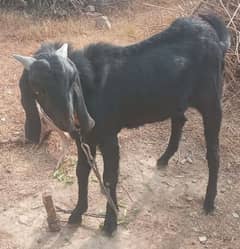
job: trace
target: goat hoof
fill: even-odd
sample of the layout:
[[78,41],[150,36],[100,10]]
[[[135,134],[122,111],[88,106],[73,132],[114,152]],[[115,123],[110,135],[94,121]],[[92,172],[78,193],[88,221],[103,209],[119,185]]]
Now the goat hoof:
[[82,221],[82,215],[78,213],[75,209],[70,216],[68,220],[68,224],[76,224],[80,225]]
[[215,208],[214,209],[214,204],[209,202],[205,202],[204,205],[204,210],[206,215],[213,213],[213,212]]
[[157,160],[157,168],[159,169],[163,169],[167,167],[168,165],[168,161],[162,158],[161,158]]
[[105,220],[104,225],[102,229],[105,235],[109,237],[112,237],[117,229],[117,222],[112,220],[108,221]]

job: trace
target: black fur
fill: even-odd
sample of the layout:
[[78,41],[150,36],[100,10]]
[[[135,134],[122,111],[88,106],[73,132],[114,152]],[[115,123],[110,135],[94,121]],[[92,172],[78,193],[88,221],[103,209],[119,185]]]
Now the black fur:
[[[60,128],[70,132],[74,138],[74,127],[70,120],[73,116],[73,112],[76,113],[84,139],[89,145],[94,156],[95,156],[97,144],[102,152],[104,163],[104,169],[103,178],[105,185],[109,187],[111,195],[117,206],[116,187],[118,180],[119,156],[119,149],[117,135],[122,128],[133,128],[148,123],[161,121],[170,118],[172,123],[172,132],[168,147],[158,161],[158,167],[166,166],[169,160],[177,150],[183,126],[186,120],[184,114],[189,107],[196,108],[203,118],[207,149],[207,156],[209,171],[209,178],[204,207],[207,213],[213,210],[215,197],[217,192],[217,179],[219,164],[219,134],[221,122],[221,108],[222,76],[224,56],[226,51],[230,45],[228,32],[222,21],[212,15],[199,17],[179,18],[166,30],[148,39],[133,45],[122,47],[103,43],[93,44],[81,50],[69,49],[69,61],[58,58],[53,54],[62,44],[46,44],[34,55],[38,59],[42,59],[33,64],[29,72],[25,71],[20,82],[23,106],[26,112],[26,137],[33,141],[38,143],[40,125],[35,103],[36,98],[45,111]],[[77,205],[69,220],[70,223],[81,222],[82,214],[87,210],[88,180],[90,169],[80,145],[79,140],[75,137],[78,150],[78,158],[77,173],[79,188],[79,197]],[[104,230],[110,234],[117,228],[117,219],[111,207],[107,204],[107,211],[104,226]],[[42,96],[39,96],[38,88],[44,88]],[[48,65],[49,75],[42,71]],[[30,75],[33,70],[39,70],[34,74]],[[94,119],[96,125],[92,129]]]

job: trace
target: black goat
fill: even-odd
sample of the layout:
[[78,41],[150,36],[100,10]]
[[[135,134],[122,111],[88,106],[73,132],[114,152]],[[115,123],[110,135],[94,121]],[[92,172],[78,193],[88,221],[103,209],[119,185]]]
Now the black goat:
[[[80,129],[84,142],[89,144],[93,157],[96,153],[96,146],[99,146],[104,162],[103,182],[109,188],[112,199],[117,205],[116,188],[118,180],[119,158],[119,148],[117,135],[123,127],[132,128],[148,123],[166,120],[170,117],[172,128],[169,144],[165,152],[157,162],[159,168],[166,166],[169,160],[177,150],[183,126],[186,120],[184,114],[188,107],[196,108],[202,116],[206,140],[209,177],[204,206],[206,213],[211,212],[214,208],[214,202],[217,191],[217,180],[219,165],[219,134],[221,122],[221,112],[222,76],[225,52],[230,47],[230,38],[224,23],[217,17],[212,14],[198,17],[179,18],[166,30],[146,40],[136,44],[124,47],[115,46],[103,43],[93,44],[81,50],[73,50],[65,45],[53,44],[44,44],[33,57],[15,56],[25,67],[20,83],[22,98],[22,103],[26,113],[26,121],[25,125],[26,137],[34,142],[38,142],[40,130],[39,116],[36,106],[36,100],[46,113],[60,129],[68,132],[76,141],[78,152],[78,162],[76,171],[78,179],[79,189],[78,203],[69,219],[69,223],[79,223],[82,219],[82,214],[88,209],[88,178],[90,169],[80,145],[79,138],[76,131]],[[117,228],[117,218],[112,208],[107,203],[107,208],[104,229],[109,235]]]

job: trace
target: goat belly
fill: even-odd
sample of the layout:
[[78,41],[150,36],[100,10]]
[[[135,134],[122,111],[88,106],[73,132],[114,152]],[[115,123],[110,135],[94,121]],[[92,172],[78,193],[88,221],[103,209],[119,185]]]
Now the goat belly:
[[[177,115],[180,109],[183,102],[183,95],[177,86],[173,82],[167,83],[157,81],[159,80],[148,81],[142,80],[137,83],[133,81],[128,82],[127,79],[123,83],[108,89],[105,87],[105,94],[103,95],[101,108],[99,110],[104,110],[104,115],[101,115],[107,123],[117,126],[131,128],[137,127],[149,123],[161,121],[173,116]],[[126,81],[129,85],[127,87]]]

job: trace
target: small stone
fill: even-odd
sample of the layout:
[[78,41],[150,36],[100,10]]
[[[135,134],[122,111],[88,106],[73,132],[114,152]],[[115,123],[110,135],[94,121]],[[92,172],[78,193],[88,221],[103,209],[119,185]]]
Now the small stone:
[[193,163],[193,159],[192,161],[191,157],[187,157],[186,161],[191,164]]
[[225,193],[226,192],[226,188],[225,190],[224,188],[220,190],[220,193]]
[[3,117],[2,116],[1,121],[5,122],[7,120],[5,119],[7,118]]
[[95,12],[95,6],[91,5],[88,5],[85,9],[86,12]]
[[227,183],[230,185],[232,185],[232,181],[231,180],[227,180]]
[[186,137],[183,135],[181,140],[184,141],[186,141]]
[[37,209],[42,207],[43,206],[38,203],[34,203],[31,208],[33,210]]
[[6,171],[6,173],[10,174],[12,172],[11,169],[7,168]]
[[97,17],[96,20],[96,28],[101,29],[106,29],[110,30],[111,28],[111,24],[107,16],[99,16],[101,17]]
[[181,160],[180,162],[183,166],[186,162],[186,159],[185,158]]
[[5,212],[7,210],[6,207],[0,207],[0,213]]
[[205,236],[199,236],[199,239],[200,243],[205,244],[207,240],[207,237]]
[[188,197],[187,195],[186,200],[189,202],[193,201],[193,198],[189,196]]
[[184,178],[184,176],[182,175],[176,175],[175,178]]
[[192,228],[194,232],[199,232],[199,229],[196,227],[194,227]]
[[197,212],[192,212],[188,215],[190,215],[190,217],[196,217],[197,216]]
[[42,243],[42,239],[40,238],[38,239],[37,240],[38,245],[39,244]]
[[198,180],[194,179],[193,178],[192,183],[197,183],[197,181]]
[[232,215],[234,218],[239,218],[239,215],[235,212],[233,212]]
[[19,220],[18,220],[20,224],[23,224],[28,226],[32,225],[30,223],[30,221],[29,217],[25,216],[26,215],[21,215],[20,217],[19,215]]

